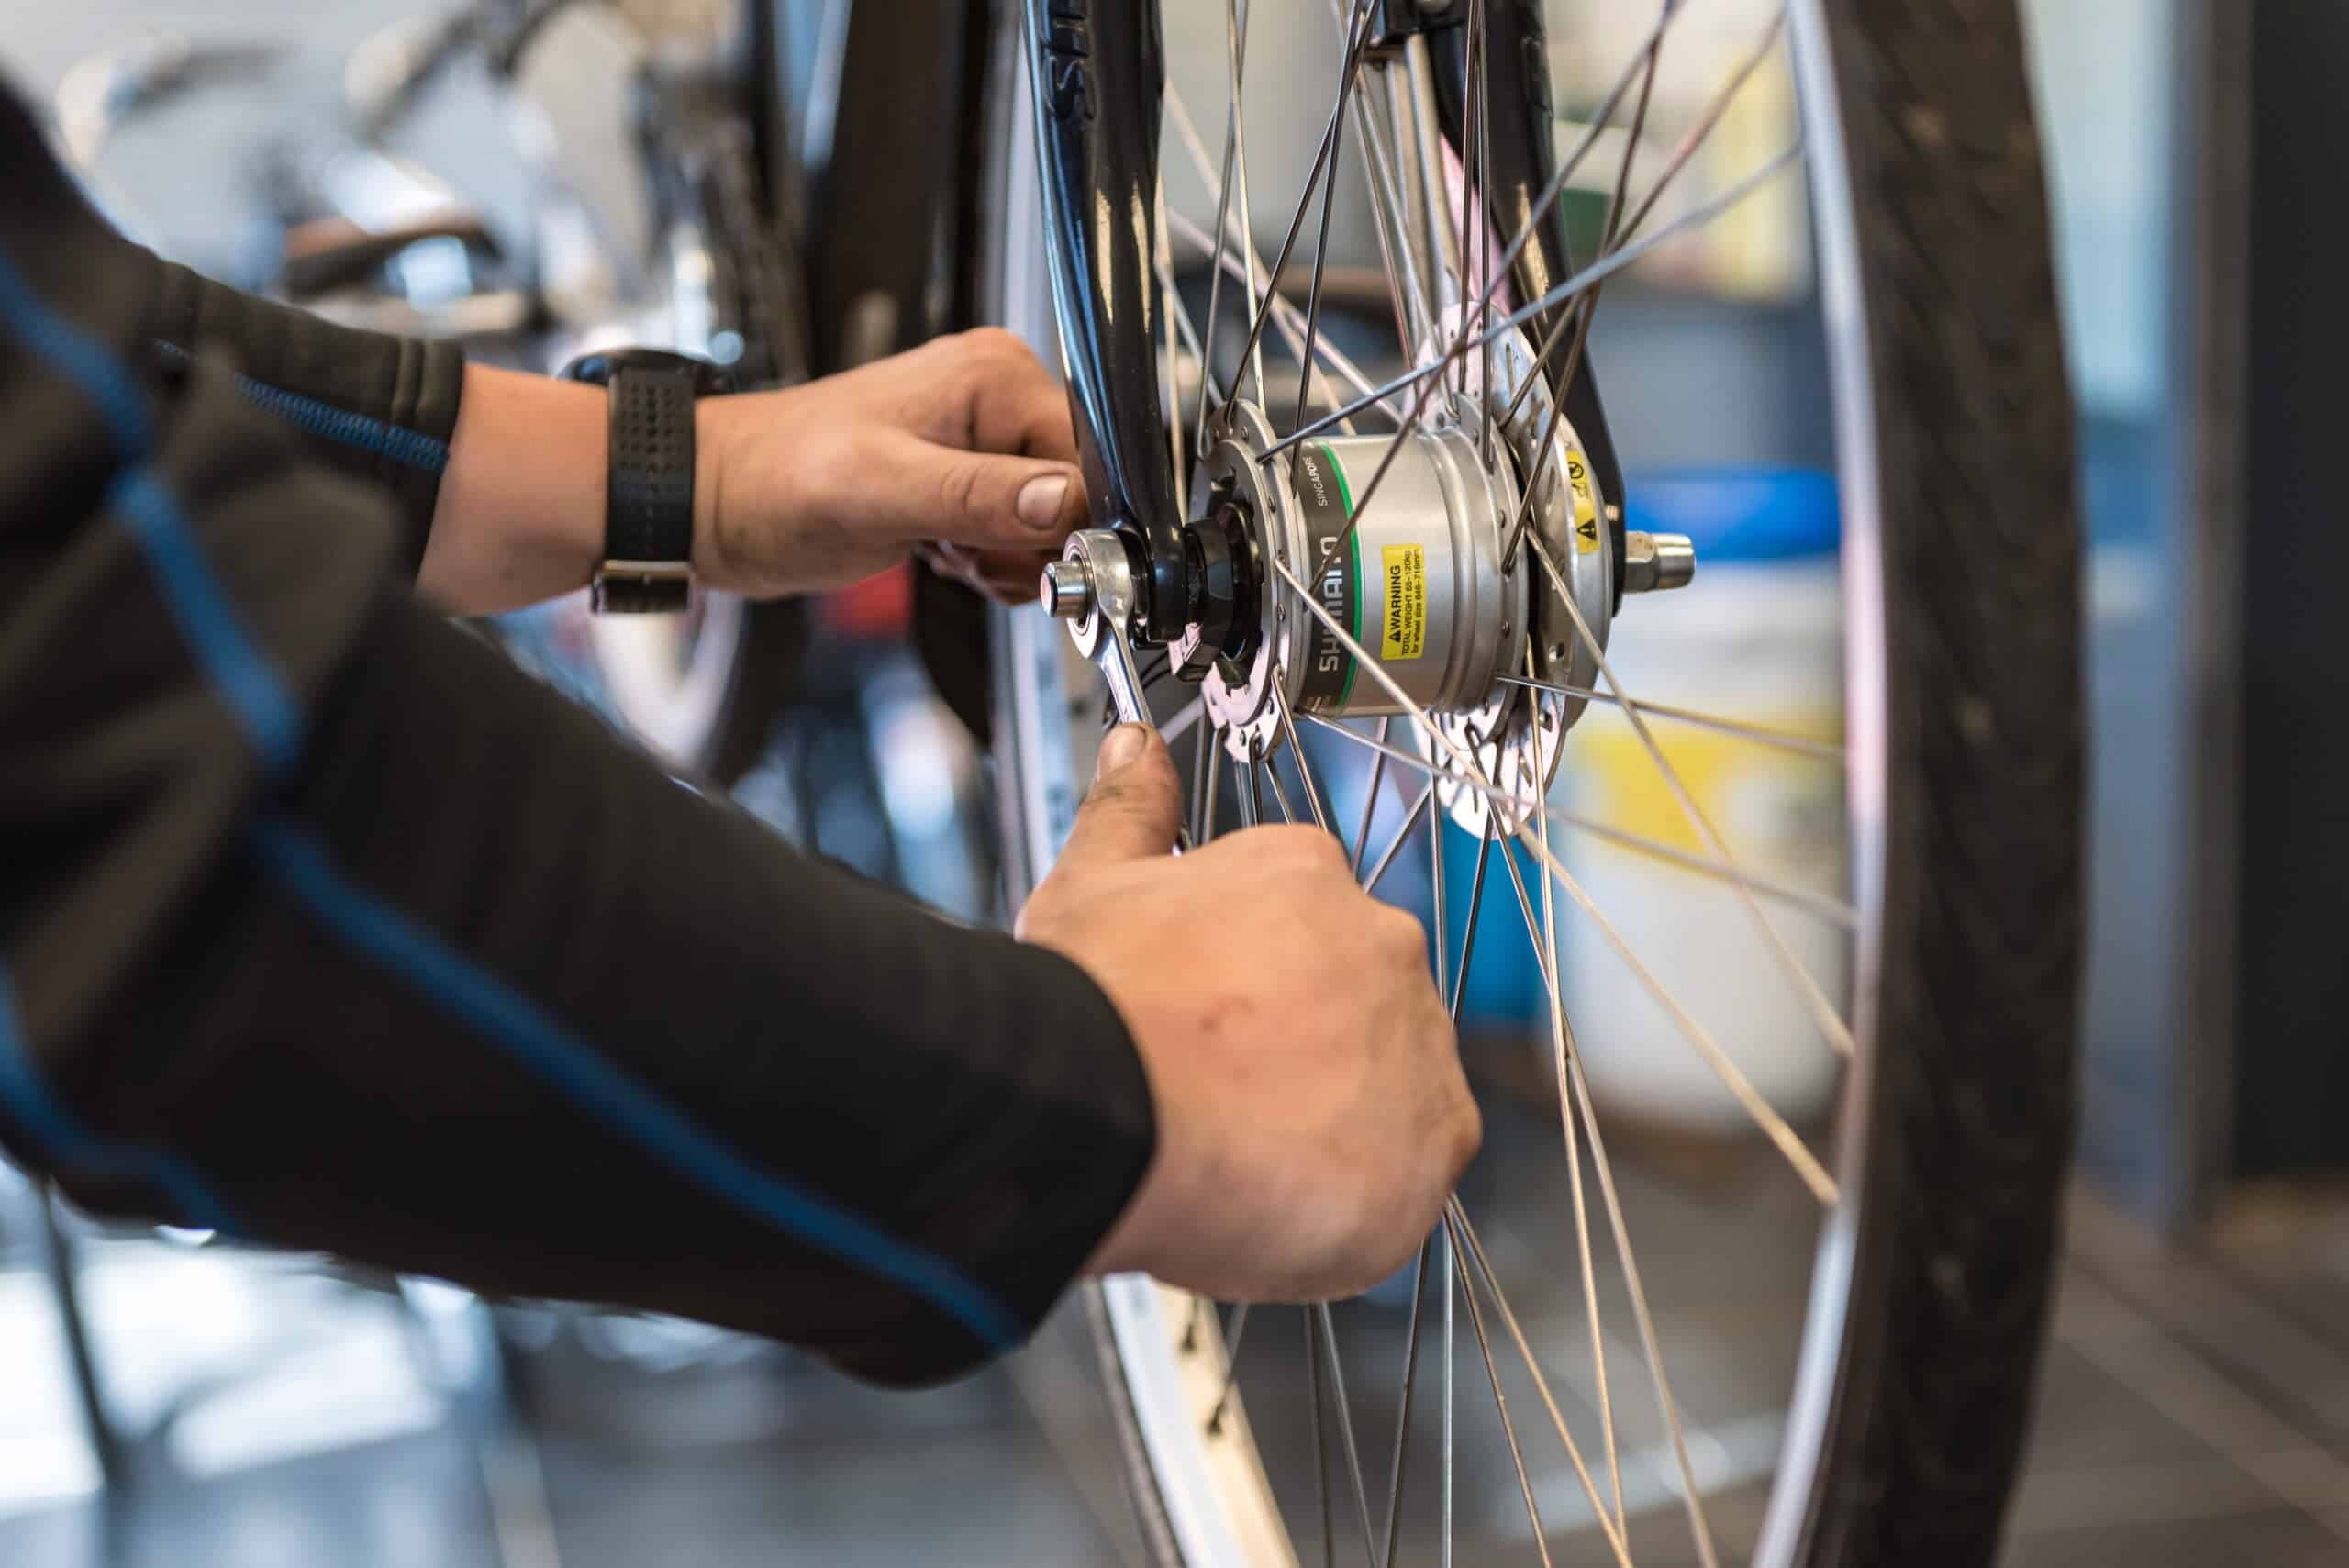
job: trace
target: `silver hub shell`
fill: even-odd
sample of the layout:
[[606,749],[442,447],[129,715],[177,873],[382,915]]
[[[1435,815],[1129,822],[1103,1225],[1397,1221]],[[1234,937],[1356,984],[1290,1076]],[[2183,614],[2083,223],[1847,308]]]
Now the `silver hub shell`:
[[[1386,436],[1334,437],[1264,457],[1275,438],[1260,409],[1237,404],[1215,422],[1206,472],[1216,495],[1245,506],[1260,552],[1302,580],[1328,557],[1314,587],[1320,603],[1353,642],[1334,635],[1275,570],[1260,571],[1259,642],[1242,679],[1214,670],[1204,682],[1208,711],[1226,727],[1235,756],[1265,755],[1278,745],[1279,718],[1271,693],[1276,673],[1292,710],[1334,717],[1407,712],[1379,676],[1361,668],[1365,659],[1423,710],[1453,711],[1482,706],[1522,644],[1531,559],[1503,568],[1500,530],[1519,502],[1513,464],[1505,459],[1487,470],[1459,407],[1440,427],[1416,434],[1386,462],[1393,441]],[[1357,496],[1379,473],[1372,506],[1351,528]]]
[[[1533,496],[1516,564],[1531,589],[1531,637],[1511,642],[1504,673],[1575,688],[1591,688],[1600,674],[1592,639],[1603,649],[1609,634],[1614,599],[1613,514],[1576,432],[1556,406],[1530,339],[1514,328],[1467,357],[1464,424],[1472,430],[1489,417],[1496,443],[1506,448],[1518,476],[1529,476]],[[1474,709],[1436,713],[1433,720],[1453,745],[1474,760],[1486,783],[1513,799],[1501,800],[1464,780],[1451,751],[1415,728],[1422,750],[1435,765],[1436,800],[1461,828],[1480,836],[1497,813],[1496,831],[1507,835],[1522,826],[1554,775],[1564,737],[1587,706],[1582,697],[1504,686]],[[1436,339],[1449,342],[1460,331],[1461,308],[1445,311]],[[1515,524],[1515,506],[1501,521],[1504,534]],[[1590,637],[1576,625],[1576,610]]]

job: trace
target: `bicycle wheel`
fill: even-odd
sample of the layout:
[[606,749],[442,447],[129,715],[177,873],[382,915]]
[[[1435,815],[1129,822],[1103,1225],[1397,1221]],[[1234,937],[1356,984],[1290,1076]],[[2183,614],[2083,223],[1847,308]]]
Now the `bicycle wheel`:
[[[1546,61],[1596,45],[1545,34],[1540,7],[1486,0],[1331,6],[1335,97],[1278,252],[1257,255],[1241,96],[1249,12],[1226,0],[1220,158],[1169,81],[1159,27],[1071,0],[1030,0],[998,77],[1004,190],[988,293],[1005,323],[1061,348],[1099,525],[1132,575],[1134,641],[1167,649],[1150,701],[1193,757],[1192,835],[1277,811],[1335,824],[1370,875],[1422,860],[1440,912],[1444,824],[1478,846],[1462,940],[1434,920],[1436,973],[1457,1013],[1489,876],[1485,928],[1523,922],[1546,994],[1546,1155],[1486,1090],[1488,1144],[1407,1285],[1387,1303],[1304,1309],[1302,1345],[1270,1307],[1221,1309],[1138,1277],[1105,1282],[1089,1297],[1148,1542],[1161,1562],[1202,1565],[1440,1556],[1514,1542],[1511,1558],[1622,1562],[1979,1563],[1992,1557],[2028,1419],[2071,1129],[2081,866],[2078,536],[2043,183],[2015,8],[2006,0],[1799,0],[1760,15],[1665,155],[1644,139],[1658,61],[1706,25],[1704,3],[1661,6],[1561,158]],[[1798,161],[1805,168],[1833,406],[1842,529],[1843,886],[1776,884],[1735,857],[1655,736],[1692,715],[1640,705],[1613,677],[1683,552],[1623,526],[1627,494],[1584,342],[1602,282],[1668,239],[1720,219]],[[1554,846],[1595,825],[1545,803],[1600,716],[1631,724],[1694,849],[1596,824],[1736,909],[1841,1069],[1831,1145],[1776,1109],[1740,1071],[1734,1018],[1709,1029],[1586,895]],[[1565,1017],[1560,970],[1609,962],[1631,972],[1741,1109],[1772,1165],[1723,1185],[1655,1181],[1609,1151],[1578,1046],[1610,1020]],[[1024,609],[992,628],[996,746],[1014,902],[1056,850],[1085,777],[1100,690],[1052,621]],[[1378,385],[1317,341],[1319,291],[1295,249],[1341,158],[1360,159],[1406,368]],[[1743,90],[1787,71],[1799,97],[1799,139],[1700,198],[1675,194]],[[1776,1193],[1808,1206],[1792,1342],[1765,1354],[1737,1316],[1783,1268],[1757,1252]],[[1602,139],[1620,145],[1590,259],[1575,263],[1554,195]],[[1738,1429],[1675,1396],[1680,1368],[1736,1386],[1750,1351],[1776,1413]],[[1174,162],[1195,150],[1212,217],[1185,215],[1161,189],[1161,113]],[[1197,234],[1216,281],[1203,327],[1179,286],[1172,235]],[[1330,808],[1333,758],[1371,758],[1370,812]],[[1726,1217],[1661,1249],[1638,1243],[1654,1218],[1706,1206]],[[1847,979],[1823,984],[1804,964],[1816,924]],[[1269,394],[1261,358],[1286,347],[1297,385]],[[1759,746],[1787,742],[1731,716],[1694,715]],[[1393,1371],[1366,1374],[1362,1344],[1383,1338]],[[1554,1315],[1517,1310],[1529,1292],[1557,1297]],[[1377,806],[1381,773],[1409,784]]]

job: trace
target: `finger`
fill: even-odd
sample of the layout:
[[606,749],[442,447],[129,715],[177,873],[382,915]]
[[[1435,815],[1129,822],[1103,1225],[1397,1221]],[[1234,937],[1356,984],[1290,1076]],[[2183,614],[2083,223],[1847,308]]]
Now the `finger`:
[[1108,862],[1165,855],[1174,849],[1182,817],[1182,793],[1173,761],[1156,732],[1140,725],[1120,725],[1105,735],[1094,785],[1078,809],[1075,823],[1055,869],[1089,862]]
[[1039,594],[1039,577],[1047,562],[1058,557],[1052,551],[988,550],[971,551],[959,547],[945,547],[955,550],[967,562],[969,578],[1003,603],[1032,602]]
[[980,329],[953,339],[961,359],[957,389],[964,403],[962,424],[969,438],[963,443],[976,450],[1074,462],[1078,458],[1067,392],[1020,339],[998,329]]
[[967,563],[947,554],[937,545],[918,544],[914,547],[914,554],[930,573],[942,579],[974,588],[980,585]]
[[914,554],[936,575],[966,586],[998,603],[1012,605],[1033,603],[1039,595],[1039,574],[1045,562],[1053,558],[1049,552],[975,551],[963,546],[937,541],[925,541],[913,546]]
[[978,584],[982,592],[994,603],[1013,607],[1037,603],[1039,594],[1036,579],[1032,577],[1016,579],[989,576]]
[[873,443],[867,458],[875,465],[860,497],[867,526],[908,542],[929,539],[974,547],[1035,552],[1054,550],[1085,518],[1085,491],[1080,474],[1073,464],[957,450],[895,431]]

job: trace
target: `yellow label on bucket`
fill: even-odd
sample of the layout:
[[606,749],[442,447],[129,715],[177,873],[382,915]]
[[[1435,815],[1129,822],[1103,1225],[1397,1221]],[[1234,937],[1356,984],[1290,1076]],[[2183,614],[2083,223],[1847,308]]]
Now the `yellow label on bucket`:
[[1380,654],[1382,662],[1415,660],[1423,654],[1427,611],[1424,549],[1419,544],[1384,546],[1382,554],[1385,583],[1385,602]]
[[1581,452],[1569,449],[1565,461],[1568,478],[1575,498],[1575,525],[1577,554],[1596,553],[1599,546],[1597,506],[1586,465]]

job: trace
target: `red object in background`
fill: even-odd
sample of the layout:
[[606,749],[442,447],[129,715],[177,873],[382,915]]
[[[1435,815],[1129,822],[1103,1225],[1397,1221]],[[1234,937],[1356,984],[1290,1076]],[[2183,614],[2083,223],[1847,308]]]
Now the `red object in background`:
[[902,639],[911,628],[914,563],[904,562],[850,587],[824,595],[818,607],[818,618],[834,634],[848,639],[876,641]]

